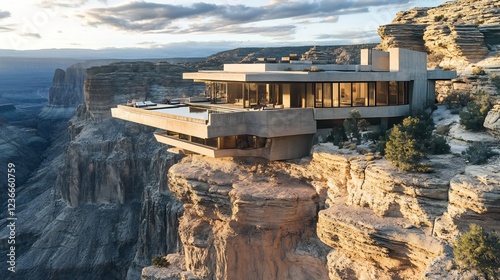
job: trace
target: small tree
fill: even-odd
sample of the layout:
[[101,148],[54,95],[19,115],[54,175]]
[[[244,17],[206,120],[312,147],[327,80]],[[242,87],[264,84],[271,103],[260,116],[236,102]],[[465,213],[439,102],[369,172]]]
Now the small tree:
[[476,94],[477,95],[475,100],[468,103],[466,111],[460,112],[460,124],[464,126],[468,130],[479,131],[484,129],[483,124],[485,119],[488,112],[491,108],[491,104],[489,100],[489,96],[482,91],[481,91]]
[[409,117],[404,119],[402,124],[395,126],[390,133],[389,138],[386,144],[385,155],[388,160],[399,169],[403,171],[422,171],[424,166],[420,164],[421,159],[426,155],[424,154],[419,147],[420,146],[415,136],[413,128],[417,127],[420,122],[418,118]]
[[489,233],[484,231],[482,227],[474,224],[469,225],[469,231],[461,235],[457,241],[453,244],[453,248],[455,259],[460,266],[465,269],[475,269],[483,273],[486,278],[497,279],[500,266],[500,238],[497,233]]
[[361,138],[360,131],[366,130],[368,128],[369,124],[366,120],[361,118],[361,115],[358,110],[355,109],[350,111],[350,118],[344,120],[343,127],[344,125],[345,132],[352,143],[355,138],[357,144],[361,144]]

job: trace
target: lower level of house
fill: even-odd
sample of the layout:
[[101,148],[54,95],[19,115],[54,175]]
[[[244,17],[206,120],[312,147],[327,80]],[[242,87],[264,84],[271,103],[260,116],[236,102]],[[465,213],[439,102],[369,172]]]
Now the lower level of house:
[[[154,106],[137,108],[126,106],[120,106],[112,109],[113,117],[154,127],[161,129],[154,135],[159,142],[178,148],[185,153],[196,153],[216,158],[225,157],[258,157],[270,160],[280,160],[304,157],[309,154],[313,139],[319,128],[331,128],[334,124],[331,120],[338,120],[337,125],[341,125],[341,120],[349,117],[352,108],[275,108],[243,109],[228,104],[224,105],[220,104],[198,103],[185,105],[173,105],[159,104]],[[392,119],[397,119],[410,113],[409,104],[383,107],[360,107],[356,108],[364,118],[377,122],[387,123]]]

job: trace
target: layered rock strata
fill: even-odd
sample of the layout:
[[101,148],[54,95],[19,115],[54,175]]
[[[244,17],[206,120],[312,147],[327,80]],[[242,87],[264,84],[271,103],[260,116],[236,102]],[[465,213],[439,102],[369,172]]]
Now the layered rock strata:
[[[458,234],[466,231],[468,223],[479,223],[489,230],[498,230],[499,173],[500,161],[495,161],[485,166],[466,166],[461,158],[452,155],[432,157],[428,163],[434,167],[432,174],[400,173],[386,161],[371,155],[360,155],[350,150],[338,149],[331,144],[319,144],[313,148],[312,157],[295,162],[264,162],[259,160],[211,159],[200,156],[192,156],[173,166],[169,171],[169,187],[184,204],[185,213],[181,220],[179,230],[184,249],[184,263],[175,262],[168,268],[148,268],[143,270],[142,279],[400,279],[436,279],[452,261],[451,244]],[[173,260],[182,256],[174,254],[168,256]],[[450,270],[453,275],[461,275],[458,270]]]
[[191,279],[327,279],[327,272],[325,267],[326,257],[325,250],[315,236],[314,229],[318,206],[318,197],[314,189],[307,184],[282,173],[277,173],[265,163],[256,164],[239,161],[209,159],[196,156],[185,160],[169,169],[170,187],[177,197],[184,202],[185,212],[180,225],[180,232],[186,258],[186,270],[182,275]]
[[483,126],[493,135],[499,138],[500,138],[500,104],[497,104],[489,111],[485,119]]
[[100,67],[92,67],[87,70],[87,78],[85,82],[85,105],[89,117],[96,119],[112,116],[109,109],[119,104],[125,104],[129,101],[142,101],[149,100],[155,102],[164,102],[168,99],[180,97],[188,97],[192,95],[198,95],[204,92],[204,85],[196,85],[190,80],[182,80],[182,72],[193,72],[197,70],[178,65],[173,65],[166,62],[142,62],[138,63],[126,62],[122,62]]
[[496,49],[496,45],[500,42],[498,38],[500,27],[500,5],[498,1],[490,0],[472,1],[468,0],[448,1],[436,8],[417,8],[407,11],[399,12],[391,24],[379,27],[379,34],[381,38],[380,48],[385,49],[392,47],[399,47],[428,52],[437,56],[455,60],[460,59],[471,61],[478,61],[485,58],[489,50]]

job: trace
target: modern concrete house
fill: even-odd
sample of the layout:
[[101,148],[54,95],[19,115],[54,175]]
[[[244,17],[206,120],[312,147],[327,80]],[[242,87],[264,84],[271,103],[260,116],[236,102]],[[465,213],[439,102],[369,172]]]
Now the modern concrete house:
[[310,61],[290,60],[284,63],[226,64],[223,71],[202,71],[194,73],[184,73],[183,78],[206,83],[206,94],[210,101],[206,103],[188,103],[183,106],[161,104],[140,108],[121,106],[112,109],[113,117],[152,126],[165,131],[154,134],[158,141],[191,152],[214,157],[233,157],[244,156],[261,157],[273,160],[298,158],[309,154],[313,137],[318,128],[332,127],[335,123],[339,124],[348,117],[351,110],[357,109],[363,117],[374,123],[390,124],[424,107],[426,103],[435,99],[435,81],[456,78],[456,71],[427,70],[427,53],[395,48],[385,52],[365,49],[361,51],[361,65],[314,64]]

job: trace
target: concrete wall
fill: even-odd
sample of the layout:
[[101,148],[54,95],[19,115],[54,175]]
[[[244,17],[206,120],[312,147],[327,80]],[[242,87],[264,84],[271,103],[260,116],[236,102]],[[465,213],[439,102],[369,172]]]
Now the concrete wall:
[[398,106],[390,106],[368,107],[356,107],[334,108],[315,108],[314,110],[315,120],[320,120],[345,119],[350,117],[349,113],[354,109],[358,110],[363,118],[385,118],[406,116],[410,114],[410,105],[400,105]]
[[371,59],[372,71],[389,71],[389,64],[390,58],[389,53],[383,51],[375,50],[371,50]]
[[273,138],[269,155],[269,160],[281,160],[299,158],[309,155],[312,144],[313,134],[307,135],[299,135],[284,137]]
[[316,131],[316,123],[314,116],[313,109],[287,109],[285,110],[269,110],[229,113],[211,114],[209,118],[208,134],[207,138],[223,136],[242,135],[246,134],[269,138],[302,134],[314,134]]
[[389,48],[390,62],[390,71],[392,72],[403,71],[413,73],[427,73],[427,53],[421,52],[399,48]]

